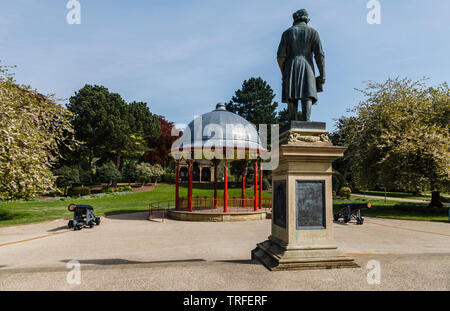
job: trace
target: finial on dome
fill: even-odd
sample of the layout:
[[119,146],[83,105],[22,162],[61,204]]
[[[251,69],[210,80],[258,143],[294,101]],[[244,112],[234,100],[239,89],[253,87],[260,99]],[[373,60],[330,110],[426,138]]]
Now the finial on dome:
[[216,109],[215,110],[225,111],[227,110],[226,107],[225,103],[219,103],[216,105]]

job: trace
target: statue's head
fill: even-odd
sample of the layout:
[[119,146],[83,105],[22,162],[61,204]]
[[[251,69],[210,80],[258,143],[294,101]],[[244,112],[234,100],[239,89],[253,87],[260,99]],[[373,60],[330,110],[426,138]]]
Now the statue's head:
[[293,16],[294,22],[303,22],[307,23],[310,21],[309,16],[309,14],[306,9],[301,9],[293,13]]

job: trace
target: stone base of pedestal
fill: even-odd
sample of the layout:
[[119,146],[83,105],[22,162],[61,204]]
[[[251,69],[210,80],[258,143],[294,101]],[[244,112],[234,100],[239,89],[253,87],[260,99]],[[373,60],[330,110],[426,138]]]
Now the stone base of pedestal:
[[261,262],[264,266],[273,271],[286,270],[300,270],[319,269],[342,268],[354,268],[359,267],[356,263],[353,258],[346,256],[336,248],[337,246],[302,246],[304,247],[297,246],[293,247],[283,246],[271,240],[268,240],[258,244],[257,247],[251,252],[252,260],[256,259]]

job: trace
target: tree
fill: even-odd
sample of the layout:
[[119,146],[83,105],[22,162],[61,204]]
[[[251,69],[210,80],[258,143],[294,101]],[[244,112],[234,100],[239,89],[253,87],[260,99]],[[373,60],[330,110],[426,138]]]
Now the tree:
[[14,79],[14,75],[7,71],[11,69],[0,65],[0,200],[29,199],[48,192],[57,191],[55,184],[55,177],[50,170],[61,156],[60,149],[62,145],[72,148],[76,143],[73,139],[73,129],[70,123],[70,112],[56,102],[53,96],[45,96],[28,86],[18,85]]
[[98,181],[107,183],[109,187],[111,185],[112,185],[119,180],[122,176],[120,171],[116,168],[115,164],[111,161],[109,161],[98,168],[96,173]]
[[64,189],[64,195],[67,195],[67,192],[68,188],[74,186],[72,185],[80,184],[80,173],[78,168],[74,167],[69,167],[64,165],[60,168],[53,171],[54,175],[57,177],[56,184],[59,187],[63,187]]
[[356,131],[356,117],[344,117],[344,116],[335,121],[336,130],[332,132],[329,136],[332,143],[336,146],[346,146],[347,148],[346,153],[345,151],[344,156],[338,159],[333,162],[333,179],[334,177],[333,185],[333,189],[337,191],[342,187],[346,186],[350,186],[353,188],[355,188],[352,175],[350,158],[354,153],[355,144],[351,143]]
[[150,141],[156,139],[161,136],[161,129],[159,120],[160,116],[155,115],[151,113],[146,102],[139,102],[133,101],[129,106],[130,113],[132,117],[132,122],[131,126],[132,132],[136,134],[140,134],[146,141]]
[[154,139],[160,135],[160,131],[157,118],[151,113],[146,103],[140,102],[133,102],[128,105],[119,94],[110,92],[106,87],[86,85],[77,92],[70,99],[68,107],[74,114],[72,122],[76,131],[77,138],[83,142],[89,158],[89,165],[92,169],[94,162],[94,157],[107,158],[113,157],[115,160],[116,169],[120,170],[123,155],[133,158],[140,158],[146,150],[147,140]]
[[[106,146],[105,142],[111,131],[110,125],[108,120],[111,114],[109,107],[114,99],[106,87],[94,85],[86,85],[71,97],[67,106],[69,110],[73,113],[72,123],[76,134],[76,138],[83,143],[82,147],[79,151],[87,151],[88,155],[88,162],[90,167],[93,168],[94,156],[101,154]],[[112,116],[116,118],[119,116]]]
[[128,160],[124,161],[122,168],[122,176],[124,180],[130,184],[133,182],[135,182],[137,179],[137,168],[136,170],[137,164],[137,160],[131,159],[126,159]]
[[172,144],[178,138],[172,135],[172,130],[175,125],[171,122],[167,121],[164,116],[158,116],[159,125],[160,129],[160,136],[156,139],[149,140],[148,142],[149,152],[148,150],[142,159],[147,162],[154,164],[156,163],[166,167],[173,162],[173,158],[170,156]]
[[159,137],[161,133],[159,122],[157,116],[152,114],[145,102],[135,102],[135,101],[128,105],[131,118],[130,129],[131,131],[130,138],[128,145],[122,150],[122,154],[129,158],[138,159],[144,155],[149,149],[147,145],[151,141]]
[[265,124],[270,125],[276,123],[276,110],[278,106],[278,102],[273,102],[275,95],[269,84],[260,77],[256,78],[253,77],[244,81],[241,89],[237,90],[231,101],[226,106],[228,110],[241,116],[250,122],[256,125],[258,130],[260,124]]
[[164,172],[163,168],[158,164],[154,165],[149,164],[149,163],[144,162],[137,165],[136,169],[138,180],[142,182],[142,188],[145,184],[145,183],[150,181],[154,178],[157,182],[157,178],[161,176]]
[[345,131],[349,133],[347,141],[350,147],[349,156],[354,176],[358,183],[366,185],[415,191],[422,189],[430,189],[434,195],[430,206],[442,206],[439,197],[439,190],[450,187],[450,143],[449,139],[450,127],[450,94],[448,85],[444,83],[436,87],[427,87],[423,80],[414,82],[410,79],[404,78],[389,79],[383,83],[368,82],[366,88],[360,91],[366,96],[366,100],[360,103],[354,110],[356,114],[354,122],[348,122]]

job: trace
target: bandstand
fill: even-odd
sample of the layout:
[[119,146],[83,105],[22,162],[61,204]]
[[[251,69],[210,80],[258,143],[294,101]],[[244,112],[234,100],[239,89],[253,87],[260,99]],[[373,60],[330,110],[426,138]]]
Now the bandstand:
[[[150,203],[150,209],[166,209],[170,218],[178,220],[195,221],[234,221],[267,219],[271,206],[271,198],[263,198],[262,192],[263,174],[260,155],[267,150],[263,147],[255,126],[240,116],[226,110],[225,104],[219,103],[215,110],[197,117],[183,130],[183,134],[174,145],[172,149],[172,156],[176,159],[175,197],[173,201]],[[229,165],[230,161],[239,161],[242,168],[241,197],[230,197],[228,189]],[[213,197],[193,197],[194,182],[211,182],[215,185]],[[247,197],[245,192],[247,171],[250,165],[253,166],[254,172],[253,197]],[[223,189],[219,189],[218,171],[219,165],[223,165]],[[180,194],[180,185],[183,181],[187,182],[188,188],[186,197]]]

